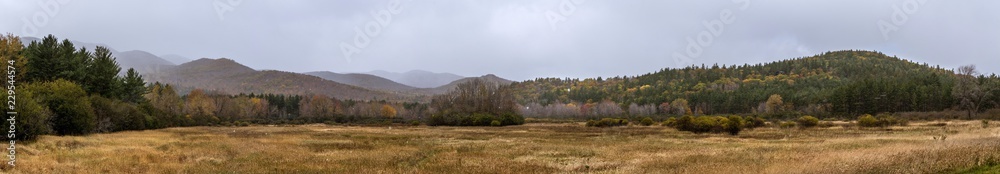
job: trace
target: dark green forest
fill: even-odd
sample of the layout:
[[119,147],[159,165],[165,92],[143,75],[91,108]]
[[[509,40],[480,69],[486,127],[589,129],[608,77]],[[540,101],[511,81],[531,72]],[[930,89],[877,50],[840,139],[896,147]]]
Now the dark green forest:
[[[995,74],[987,76],[975,73],[974,68],[965,73],[911,61],[873,51],[846,50],[829,52],[814,56],[779,61],[763,64],[692,66],[675,69],[663,69],[658,72],[629,77],[575,79],[541,78],[513,84],[518,102],[530,108],[549,109],[541,111],[527,111],[529,116],[594,115],[650,115],[654,114],[677,115],[754,114],[790,118],[803,114],[825,117],[853,118],[862,114],[956,110],[973,109],[972,114],[995,107],[1000,98],[996,93],[1000,92],[1000,80]],[[592,109],[610,101],[624,109],[620,112],[597,112]],[[579,108],[579,112],[563,109],[562,115],[557,109],[568,105]],[[973,96],[965,95],[974,87]]]

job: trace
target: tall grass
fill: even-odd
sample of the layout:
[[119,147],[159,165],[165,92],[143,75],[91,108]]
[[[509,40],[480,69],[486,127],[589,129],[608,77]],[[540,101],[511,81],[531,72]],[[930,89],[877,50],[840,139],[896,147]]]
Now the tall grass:
[[[890,129],[869,129],[835,126],[826,128],[798,129],[760,128],[744,131],[738,136],[719,134],[696,134],[658,126],[638,126],[603,128],[587,127],[580,123],[533,123],[519,126],[497,127],[360,127],[313,125],[278,127],[255,126],[247,127],[196,127],[124,132],[83,136],[44,136],[35,142],[21,145],[18,149],[18,166],[13,169],[7,168],[2,172],[17,173],[371,173],[940,173],[989,170],[995,170],[1000,158],[1000,127],[982,128],[978,121],[950,122],[942,127],[917,122],[907,126],[895,126]],[[949,138],[943,142],[932,138],[945,133]]]

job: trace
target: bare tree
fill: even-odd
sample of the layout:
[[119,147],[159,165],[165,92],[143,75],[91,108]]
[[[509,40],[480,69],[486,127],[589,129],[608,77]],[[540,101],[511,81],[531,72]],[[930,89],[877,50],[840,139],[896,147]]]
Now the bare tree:
[[952,95],[956,98],[960,100],[960,106],[966,109],[968,119],[972,119],[975,114],[978,113],[982,105],[986,104],[986,100],[991,97],[991,91],[985,88],[981,82],[980,84],[980,78],[977,78],[978,73],[976,69],[975,65],[968,65],[957,68],[956,83],[952,91]]

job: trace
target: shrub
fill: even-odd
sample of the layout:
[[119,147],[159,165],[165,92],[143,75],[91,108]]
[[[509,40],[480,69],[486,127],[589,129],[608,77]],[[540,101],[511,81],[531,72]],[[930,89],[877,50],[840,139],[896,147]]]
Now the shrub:
[[[53,115],[52,111],[46,106],[42,104],[38,98],[34,95],[32,91],[26,90],[21,90],[16,93],[17,102],[15,103],[18,114],[16,117],[16,124],[15,122],[16,131],[14,137],[8,137],[17,140],[33,140],[42,135],[51,134],[53,131],[50,125],[50,120]],[[3,121],[3,127],[6,128],[11,127],[8,121]],[[7,93],[3,91],[0,95],[3,98],[7,98]],[[3,111],[9,111],[7,107],[3,107]]]
[[609,127],[624,126],[628,125],[628,121],[625,119],[607,118],[603,118],[603,119],[596,121],[592,120],[588,121],[587,126],[592,127]]
[[697,133],[707,133],[705,132],[719,133],[726,132],[732,135],[736,135],[746,126],[746,122],[742,117],[738,116],[723,117],[721,116],[700,116],[696,117],[688,116],[684,116],[671,122],[669,119],[667,125],[668,125],[682,131],[687,131]]
[[819,123],[819,119],[816,118],[812,116],[803,116],[799,118],[796,121],[798,125],[799,126],[803,128],[809,128],[817,126]]
[[96,117],[96,126],[93,132],[113,132],[127,130],[141,130],[146,128],[145,125],[146,117],[149,115],[133,104],[128,103],[118,100],[109,99],[98,95],[93,95],[89,97],[92,107]]
[[766,126],[766,121],[763,119],[759,117],[753,116],[747,116],[744,118],[745,122],[744,128],[748,128],[749,129]]
[[57,135],[83,135],[91,132],[95,126],[95,115],[90,102],[86,93],[80,86],[67,80],[60,79],[55,81],[26,85],[25,90],[33,91],[40,104],[49,108],[52,112],[51,125]]
[[689,115],[684,116],[680,117],[676,120],[674,128],[684,131],[685,130],[691,130],[693,129],[693,125],[694,117]]
[[858,121],[858,125],[862,127],[885,127],[895,125],[906,126],[908,123],[908,121],[904,119],[897,119],[891,115],[886,113],[878,114],[877,118],[868,114],[859,117]]
[[730,135],[738,135],[740,131],[741,131],[745,124],[745,123],[742,117],[738,116],[731,116],[728,118],[728,122],[724,122],[722,126]]
[[791,128],[796,126],[796,123],[791,121],[786,121],[788,122],[781,122],[779,125],[780,128]]
[[831,121],[822,121],[824,122],[819,122],[821,123],[817,126],[824,128],[827,128],[835,126],[835,124]]
[[664,126],[669,127],[675,127],[677,124],[677,118],[673,117],[669,118],[661,124]]
[[454,113],[437,113],[439,114],[434,114],[428,117],[426,124],[430,126],[441,126],[445,125],[452,126],[492,126],[492,121],[496,121],[500,122],[500,126],[515,125],[524,124],[524,119],[522,116],[515,114],[507,113],[496,115],[485,113],[462,114]]
[[494,120],[490,122],[490,126],[494,126],[497,127],[502,126],[501,122],[497,120]]
[[654,124],[655,123],[652,118],[648,117],[644,117],[640,122],[641,125],[646,126],[650,126]]
[[865,115],[860,116],[857,121],[858,126],[863,127],[878,127],[879,125],[879,120],[877,119],[873,116],[869,114],[865,114]]

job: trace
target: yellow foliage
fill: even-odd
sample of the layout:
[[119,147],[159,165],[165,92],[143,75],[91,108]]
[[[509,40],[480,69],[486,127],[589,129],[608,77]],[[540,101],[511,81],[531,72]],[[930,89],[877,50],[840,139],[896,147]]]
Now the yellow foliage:
[[390,118],[394,118],[397,114],[397,111],[391,106],[386,104],[382,106],[381,110],[381,114],[386,117]]

